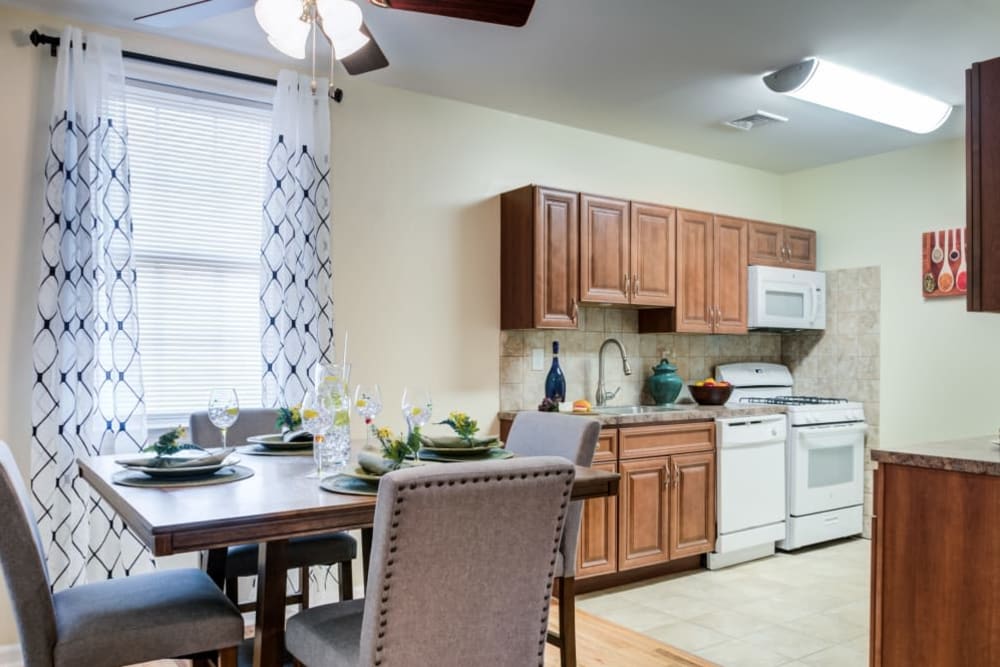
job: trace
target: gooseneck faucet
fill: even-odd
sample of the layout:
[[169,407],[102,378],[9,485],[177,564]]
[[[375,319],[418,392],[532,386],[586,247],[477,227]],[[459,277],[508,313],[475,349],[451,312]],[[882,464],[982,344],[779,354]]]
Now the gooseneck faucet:
[[610,344],[616,345],[620,353],[623,365],[623,371],[626,376],[632,373],[627,354],[623,345],[620,341],[614,338],[609,338],[604,341],[601,346],[599,352],[599,377],[596,395],[596,406],[605,406],[608,401],[614,399],[620,391],[621,387],[616,388],[614,392],[607,392],[605,384],[604,355],[606,347]]

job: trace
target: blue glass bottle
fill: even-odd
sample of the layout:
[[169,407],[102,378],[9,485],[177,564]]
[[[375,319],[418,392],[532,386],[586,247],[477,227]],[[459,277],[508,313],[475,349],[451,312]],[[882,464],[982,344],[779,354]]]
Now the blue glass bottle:
[[559,346],[558,341],[553,341],[553,353],[552,364],[545,381],[545,394],[546,398],[556,402],[561,402],[565,400],[566,394],[566,386],[565,377],[558,360]]

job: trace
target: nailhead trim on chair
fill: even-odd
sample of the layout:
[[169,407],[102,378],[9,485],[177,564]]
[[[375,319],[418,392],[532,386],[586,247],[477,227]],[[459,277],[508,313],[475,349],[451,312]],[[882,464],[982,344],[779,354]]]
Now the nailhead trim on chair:
[[[390,585],[387,581],[391,578],[394,561],[391,556],[386,562],[385,581],[379,607],[379,629],[377,636],[380,641],[384,638],[387,617]],[[535,472],[531,475],[536,478],[542,475],[548,477],[555,473],[565,477],[565,489],[562,495],[564,499],[560,507],[561,512],[557,520],[559,524],[563,522],[572,484],[572,473]],[[539,667],[544,666],[544,652],[548,628],[549,605],[545,604],[542,611],[540,648],[539,653]],[[460,484],[510,480],[527,479],[527,472],[519,475],[465,478],[458,480]],[[561,533],[554,538],[553,558],[550,562],[550,569],[547,579],[546,590],[551,591],[555,565],[561,540]],[[393,543],[398,539],[395,531],[400,526],[397,518],[391,525],[393,530],[389,536],[389,554],[396,553],[396,547]],[[398,518],[401,514],[400,506],[406,499],[401,487],[395,502],[393,516]],[[382,664],[381,655],[384,644],[378,643],[375,647],[375,656],[374,665],[378,666]],[[455,480],[436,482],[436,486],[454,485]],[[406,487],[410,490],[417,490],[418,483],[412,483]],[[429,488],[435,484],[434,482],[424,482],[424,488]]]

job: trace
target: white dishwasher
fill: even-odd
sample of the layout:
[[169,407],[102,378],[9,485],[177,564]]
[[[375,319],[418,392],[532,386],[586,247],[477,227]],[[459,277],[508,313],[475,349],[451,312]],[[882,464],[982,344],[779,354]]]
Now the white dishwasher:
[[717,531],[715,551],[707,555],[708,569],[717,569],[774,554],[776,542],[785,538],[786,504],[786,448],[787,420],[785,414],[716,419],[718,461],[717,470]]

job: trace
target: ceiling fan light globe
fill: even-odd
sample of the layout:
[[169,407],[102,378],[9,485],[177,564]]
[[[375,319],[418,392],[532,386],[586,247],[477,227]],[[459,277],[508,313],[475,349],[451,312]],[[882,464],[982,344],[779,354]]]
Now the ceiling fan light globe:
[[363,19],[362,11],[358,5],[350,0],[316,0],[316,10],[328,35],[343,34],[358,31],[362,25]]
[[300,60],[305,59],[306,55],[306,45],[309,32],[309,25],[299,22],[302,26],[301,30],[295,29],[287,30],[281,33],[274,33],[268,34],[268,40],[271,45],[279,51],[292,58]]
[[254,12],[257,22],[267,34],[281,33],[284,27],[290,23],[293,18],[297,18],[296,3],[292,0],[257,0],[254,4]]

